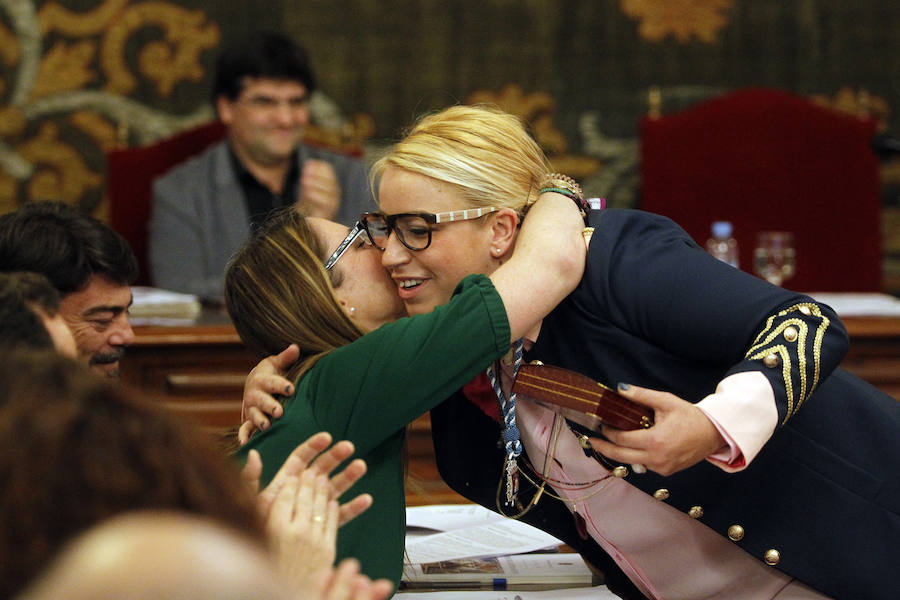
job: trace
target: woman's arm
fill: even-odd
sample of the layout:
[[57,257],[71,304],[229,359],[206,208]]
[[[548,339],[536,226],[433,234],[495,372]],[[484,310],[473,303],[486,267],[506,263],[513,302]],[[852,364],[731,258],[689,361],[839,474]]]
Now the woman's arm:
[[512,341],[520,338],[538,323],[577,286],[584,272],[586,251],[582,233],[584,222],[578,209],[570,198],[556,193],[544,193],[530,209],[522,224],[512,257],[489,276],[503,301],[509,322]]
[[[554,193],[544,193],[530,209],[519,233],[515,251],[509,260],[498,268],[490,277],[502,300],[509,321],[511,341],[518,339],[533,327],[576,287],[584,271],[586,252],[582,231],[584,224],[578,209],[570,198]],[[289,381],[283,378],[284,370],[296,360],[296,347],[291,346],[280,354],[264,359],[251,371],[245,383],[242,410],[243,422],[238,435],[241,444],[245,444],[256,429],[263,430],[269,426],[268,416],[279,418],[284,410],[272,394],[290,395],[293,391]]]
[[[652,373],[647,379],[670,394],[635,387],[629,393],[633,399],[652,405],[664,418],[646,432],[607,432],[617,447],[601,440],[594,444],[597,451],[620,461],[642,463],[666,475],[708,457],[723,441],[718,426],[742,452],[736,468],[748,464],[779,424],[783,425],[811,395],[817,384],[837,366],[847,349],[846,333],[832,311],[804,296],[776,287],[715,260],[694,244],[686,234],[665,218],[628,211],[611,211],[603,216],[615,224],[599,229],[605,234],[591,245],[590,286],[602,314],[622,330],[684,360],[684,374]],[[705,383],[686,385],[691,364],[721,376],[717,389],[715,380],[704,375]],[[761,417],[748,424],[747,413]],[[717,464],[732,471],[735,465]],[[715,427],[706,415],[716,419]]]

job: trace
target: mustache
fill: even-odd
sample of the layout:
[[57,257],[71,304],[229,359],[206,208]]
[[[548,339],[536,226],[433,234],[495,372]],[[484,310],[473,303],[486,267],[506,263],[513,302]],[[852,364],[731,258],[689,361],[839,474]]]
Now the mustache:
[[112,351],[94,354],[89,361],[89,365],[104,364],[108,364],[118,362],[123,356],[125,352],[124,348],[114,348]]

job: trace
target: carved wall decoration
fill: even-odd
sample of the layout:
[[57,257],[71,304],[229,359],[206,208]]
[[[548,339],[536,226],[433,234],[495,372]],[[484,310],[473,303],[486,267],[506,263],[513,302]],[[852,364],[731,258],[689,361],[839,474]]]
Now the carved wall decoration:
[[0,95],[0,213],[32,200],[58,199],[102,215],[103,153],[114,145],[123,131],[133,143],[143,144],[212,118],[210,109],[204,105],[188,115],[172,115],[152,107],[149,97],[129,97],[143,80],[158,98],[167,98],[180,81],[200,82],[204,75],[200,56],[220,43],[220,28],[200,10],[189,10],[168,1],[103,0],[88,10],[77,12],[56,1],[0,0]]
[[621,8],[624,13],[640,22],[639,33],[642,38],[652,42],[659,42],[669,35],[673,35],[680,44],[688,43],[694,37],[707,44],[715,43],[718,32],[728,23],[728,13],[732,6],[734,0],[621,0]]

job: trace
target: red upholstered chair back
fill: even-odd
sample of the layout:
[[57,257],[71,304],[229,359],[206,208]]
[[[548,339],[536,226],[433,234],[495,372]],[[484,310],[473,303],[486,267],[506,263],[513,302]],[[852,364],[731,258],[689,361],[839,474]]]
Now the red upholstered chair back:
[[739,247],[741,269],[752,273],[752,253],[758,231],[781,230],[794,232],[798,271],[784,286],[799,291],[881,291],[880,185],[877,159],[869,143],[875,132],[874,122],[845,115],[814,104],[804,98],[776,90],[745,89],[699,104],[675,115],[645,118],[641,124],[642,158],[642,209],[671,217],[701,245],[709,236],[712,221],[732,220]]
[[176,165],[201,152],[206,148],[224,137],[226,128],[220,121],[214,121],[179,133],[171,137],[148,146],[113,150],[107,154],[107,194],[109,201],[110,225],[129,242],[138,260],[141,273],[137,283],[141,285],[151,285],[147,256],[147,228],[151,211],[153,180]]

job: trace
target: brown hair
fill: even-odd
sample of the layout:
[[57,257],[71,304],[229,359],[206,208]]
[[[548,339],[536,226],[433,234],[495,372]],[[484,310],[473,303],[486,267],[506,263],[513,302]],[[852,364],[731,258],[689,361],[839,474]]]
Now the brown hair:
[[288,376],[296,380],[327,352],[350,343],[361,336],[362,332],[343,311],[334,294],[334,286],[340,284],[341,272],[338,264],[330,272],[324,269],[325,250],[304,217],[293,210],[284,210],[270,217],[251,237],[229,262],[225,278],[225,297],[227,309],[242,340],[251,350],[261,357],[279,353],[292,342],[300,347],[300,359]]
[[0,348],[26,347],[37,349],[54,349],[54,342],[38,312],[41,311],[51,318],[58,314],[60,302],[60,295],[47,278],[37,273],[23,272],[0,273]]
[[250,535],[262,544],[263,534],[254,499],[242,485],[236,472],[205,434],[182,424],[122,388],[103,380],[72,361],[52,352],[12,352],[0,366],[0,481],[4,482],[0,495],[0,597],[10,597],[38,572],[72,536],[111,516],[134,509],[175,509],[205,516]]

